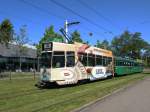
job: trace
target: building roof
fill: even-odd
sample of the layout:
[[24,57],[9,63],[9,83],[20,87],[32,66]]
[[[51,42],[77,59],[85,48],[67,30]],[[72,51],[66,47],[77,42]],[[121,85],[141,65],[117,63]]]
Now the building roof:
[[[12,44],[8,44],[8,46],[4,45],[5,44],[0,44],[0,56],[7,57],[19,57],[20,55],[19,51],[19,47],[17,45],[10,43]],[[23,55],[23,56],[20,57],[36,58],[37,56],[35,47],[31,47],[31,44],[30,46],[28,45],[24,45],[27,47],[26,51]]]

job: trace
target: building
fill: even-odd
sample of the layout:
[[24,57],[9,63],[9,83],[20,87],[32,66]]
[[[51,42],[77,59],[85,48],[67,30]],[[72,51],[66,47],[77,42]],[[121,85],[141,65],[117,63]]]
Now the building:
[[16,71],[20,69],[20,61],[21,63],[21,70],[24,71],[29,71],[31,69],[36,69],[37,67],[37,59],[36,48],[33,46],[29,45],[25,45],[26,49],[26,50],[23,55],[20,56],[19,49],[19,47],[15,44],[11,44],[13,43],[9,44],[8,45],[8,46],[3,45],[5,44],[0,44],[0,71],[10,70],[12,71]]

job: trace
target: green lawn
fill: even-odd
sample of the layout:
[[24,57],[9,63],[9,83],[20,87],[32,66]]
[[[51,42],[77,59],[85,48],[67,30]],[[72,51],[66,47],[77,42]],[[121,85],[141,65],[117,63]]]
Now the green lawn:
[[76,86],[63,88],[45,89],[39,89],[34,86],[34,85],[37,81],[38,80],[28,79],[15,79],[10,81],[8,80],[0,80],[0,112],[67,112],[74,109],[79,107],[89,102],[97,99],[98,98],[102,97],[107,94],[111,93],[111,92],[128,84],[130,84],[138,80],[140,80],[147,76],[150,76],[149,74],[144,74],[139,74],[131,75],[100,81],[95,82]]
[[25,72],[27,73],[23,72],[22,73],[16,72],[4,72],[0,74],[0,75],[4,77],[0,77],[0,80],[5,79],[6,80],[10,80],[11,77],[11,80],[16,79],[22,79],[29,78],[34,79],[35,77],[39,77],[39,73],[35,72],[37,73],[29,72]]

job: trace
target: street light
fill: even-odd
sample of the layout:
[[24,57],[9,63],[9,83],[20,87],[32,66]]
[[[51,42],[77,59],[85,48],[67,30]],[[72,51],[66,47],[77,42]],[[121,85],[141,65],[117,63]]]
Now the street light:
[[81,22],[70,22],[69,24],[67,20],[66,19],[64,27],[65,31],[65,42],[68,43],[68,39],[66,38],[70,38],[68,36],[68,27],[72,25],[79,24]]

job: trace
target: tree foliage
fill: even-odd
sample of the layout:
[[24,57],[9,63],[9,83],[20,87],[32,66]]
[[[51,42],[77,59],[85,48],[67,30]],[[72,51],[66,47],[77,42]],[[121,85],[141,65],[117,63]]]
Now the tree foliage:
[[20,29],[18,34],[15,34],[14,42],[15,42],[19,49],[18,50],[20,51],[18,51],[20,59],[20,71],[21,69],[22,64],[21,61],[21,57],[23,57],[27,52],[27,47],[24,45],[27,44],[29,42],[29,38],[27,36],[26,25],[23,25]]
[[28,38],[26,29],[26,25],[25,25],[21,26],[21,27],[18,34],[15,34],[15,38],[14,39],[15,43],[19,46],[21,46],[21,47],[29,42],[29,38]]
[[50,27],[46,28],[44,35],[39,42],[38,46],[37,44],[36,46],[37,50],[37,54],[40,55],[42,48],[42,43],[46,42],[55,41],[59,42],[63,42],[63,36],[59,34],[54,31],[54,27],[52,24]]
[[14,30],[13,32],[13,26],[9,20],[7,19],[5,19],[5,21],[4,19],[0,25],[0,43],[5,44],[7,45],[9,42],[13,40],[13,34]]
[[145,63],[145,65],[150,67],[150,44],[148,44],[148,47],[147,45],[146,49],[143,54],[143,58],[141,59],[144,59]]
[[145,41],[144,40],[143,38],[142,40],[141,33],[137,32],[133,33],[128,32],[130,31],[125,31],[124,33],[119,36],[114,38],[111,43],[112,49],[115,55],[120,56],[126,57],[124,56],[126,56],[134,58],[141,58],[141,54],[142,50],[146,49],[146,46],[149,44]]
[[78,42],[83,43],[83,39],[82,41],[80,33],[76,30],[71,34],[71,40],[74,42]]
[[104,39],[101,43],[98,39],[95,46],[99,48],[105,49],[109,50],[110,48],[109,42],[105,39],[105,41]]

